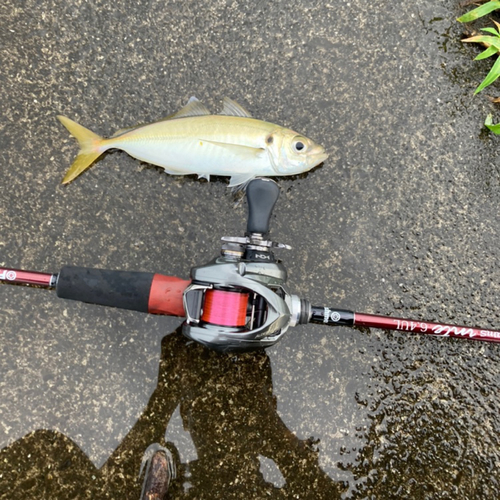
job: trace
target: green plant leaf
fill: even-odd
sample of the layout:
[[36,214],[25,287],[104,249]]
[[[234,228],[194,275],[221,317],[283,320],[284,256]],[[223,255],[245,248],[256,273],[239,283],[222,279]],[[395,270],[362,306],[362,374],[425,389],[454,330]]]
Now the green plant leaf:
[[472,43],[482,43],[488,46],[492,46],[495,47],[500,50],[500,37],[496,37],[484,35],[478,35],[462,40],[463,42]]
[[499,36],[500,36],[499,32],[494,28],[492,27],[488,27],[486,28],[482,28],[481,31],[487,32],[492,34],[498,37]]
[[500,57],[498,57],[490,71],[486,77],[480,85],[478,86],[474,92],[474,95],[478,93],[486,87],[494,82],[500,75]]
[[496,47],[490,46],[484,51],[475,58],[474,60],[481,60],[491,56],[498,53],[499,51]]
[[500,124],[493,125],[492,120],[492,116],[493,115],[489,114],[486,119],[484,124],[489,130],[498,135],[500,135]]
[[457,19],[460,22],[466,23],[474,21],[479,18],[484,16],[495,10],[500,9],[500,1],[496,0],[490,0],[490,1],[470,11]]

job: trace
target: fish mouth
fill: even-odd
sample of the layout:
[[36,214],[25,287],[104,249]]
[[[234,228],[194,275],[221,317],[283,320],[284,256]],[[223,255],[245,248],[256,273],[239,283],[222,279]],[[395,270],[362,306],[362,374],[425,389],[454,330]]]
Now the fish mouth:
[[317,165],[325,161],[328,157],[329,156],[324,149],[324,148],[320,147],[316,150],[311,152],[310,157],[310,158],[314,160],[315,165]]

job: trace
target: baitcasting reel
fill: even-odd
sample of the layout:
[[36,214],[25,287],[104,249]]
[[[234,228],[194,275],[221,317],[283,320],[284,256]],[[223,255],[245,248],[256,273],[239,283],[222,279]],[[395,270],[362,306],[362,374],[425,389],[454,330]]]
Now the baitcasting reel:
[[308,322],[311,308],[307,302],[289,293],[285,285],[287,277],[286,269],[274,256],[272,249],[290,249],[288,245],[273,242],[265,239],[268,233],[271,214],[279,195],[279,188],[275,182],[267,179],[257,179],[249,183],[246,192],[249,210],[246,237],[223,237],[221,256],[206,265],[195,267],[191,270],[191,283],[185,290],[183,300],[186,319],[182,327],[183,335],[218,351],[244,351],[268,347],[278,341],[289,327]]

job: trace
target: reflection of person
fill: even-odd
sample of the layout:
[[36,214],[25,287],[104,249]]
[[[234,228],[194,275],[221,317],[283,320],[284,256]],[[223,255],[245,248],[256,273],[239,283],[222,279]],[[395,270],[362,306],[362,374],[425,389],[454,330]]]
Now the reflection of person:
[[[296,498],[329,499],[340,498],[341,487],[327,476],[318,465],[318,453],[311,442],[300,440],[288,430],[278,415],[273,394],[270,361],[264,351],[236,355],[216,353],[189,341],[178,332],[163,338],[158,385],[141,417],[101,469],[97,470],[81,451],[68,439],[57,433],[43,430],[30,434],[0,452],[0,499],[29,498],[111,498],[136,499],[140,497],[142,484],[138,477],[144,452],[153,443],[172,448],[170,444],[164,442],[165,430],[172,414],[179,404],[184,427],[190,432],[198,458],[187,466],[177,463],[177,478],[169,488],[168,498],[188,499],[209,498]],[[265,480],[260,470],[259,456],[267,457],[277,465],[286,483],[280,488]]]

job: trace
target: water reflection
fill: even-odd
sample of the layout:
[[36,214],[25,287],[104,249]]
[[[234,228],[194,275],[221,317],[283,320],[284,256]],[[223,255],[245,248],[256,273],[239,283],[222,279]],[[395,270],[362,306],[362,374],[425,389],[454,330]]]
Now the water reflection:
[[[139,499],[142,483],[139,474],[144,453],[153,443],[168,448],[176,461],[177,478],[171,485],[167,498],[177,499],[224,498],[299,498],[330,499],[339,498],[343,488],[324,473],[318,464],[318,451],[313,440],[300,440],[285,425],[277,413],[276,399],[273,393],[270,361],[265,352],[234,355],[221,355],[188,341],[177,331],[163,339],[157,387],[138,421],[102,467],[98,470],[82,451],[69,439],[57,432],[42,430],[31,433],[0,452],[0,498],[108,498]],[[187,437],[175,429],[179,426],[179,416]]]

